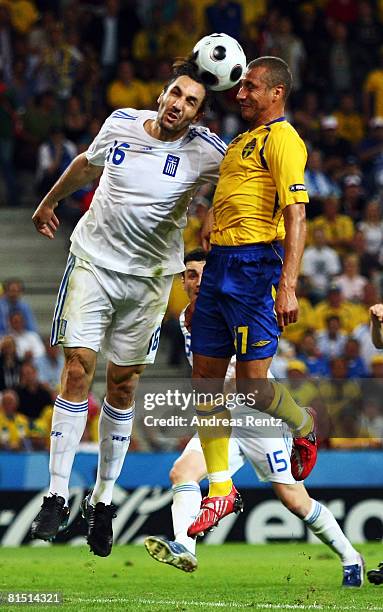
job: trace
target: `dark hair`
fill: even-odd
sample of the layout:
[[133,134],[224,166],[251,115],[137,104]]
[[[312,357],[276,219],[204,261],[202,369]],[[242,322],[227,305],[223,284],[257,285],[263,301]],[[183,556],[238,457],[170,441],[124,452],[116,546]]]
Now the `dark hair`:
[[186,265],[188,262],[193,261],[206,261],[207,255],[207,253],[201,248],[197,248],[187,253],[184,258],[184,264]]
[[174,81],[181,76],[187,76],[204,87],[205,91],[205,96],[200,106],[199,111],[205,112],[211,104],[211,93],[208,87],[199,74],[197,65],[193,60],[191,55],[185,58],[177,58],[172,66],[172,74],[169,80],[164,85],[163,89],[164,93]]
[[257,67],[262,67],[266,68],[266,73],[264,74],[263,79],[269,88],[275,87],[278,85],[283,85],[285,93],[284,100],[286,100],[290,93],[292,85],[292,75],[288,65],[282,58],[271,56],[262,56],[250,62],[247,67],[247,71]]

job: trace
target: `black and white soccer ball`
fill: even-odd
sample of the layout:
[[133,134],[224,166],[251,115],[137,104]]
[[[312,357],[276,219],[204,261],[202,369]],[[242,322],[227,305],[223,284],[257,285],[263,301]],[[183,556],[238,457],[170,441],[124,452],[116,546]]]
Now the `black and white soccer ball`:
[[193,60],[197,66],[199,75],[205,84],[213,91],[223,91],[229,89],[238,83],[245,71],[247,62],[244,52],[237,40],[224,33],[215,33],[206,36],[199,40],[195,46],[192,53]]

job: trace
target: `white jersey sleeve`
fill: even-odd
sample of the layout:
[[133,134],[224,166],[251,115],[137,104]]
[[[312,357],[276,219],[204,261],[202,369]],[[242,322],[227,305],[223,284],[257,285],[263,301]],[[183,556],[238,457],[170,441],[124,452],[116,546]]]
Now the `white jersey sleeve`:
[[89,162],[94,165],[99,166],[104,166],[107,154],[111,144],[110,130],[111,118],[109,117],[105,121],[97,135],[89,146],[86,152],[86,156]]
[[219,175],[219,167],[226,152],[227,146],[218,136],[205,127],[200,127],[196,128],[192,128],[191,132],[204,143],[206,143],[210,146],[205,147],[207,152],[203,167],[201,170],[200,181],[199,179],[200,184],[207,183],[217,184]]

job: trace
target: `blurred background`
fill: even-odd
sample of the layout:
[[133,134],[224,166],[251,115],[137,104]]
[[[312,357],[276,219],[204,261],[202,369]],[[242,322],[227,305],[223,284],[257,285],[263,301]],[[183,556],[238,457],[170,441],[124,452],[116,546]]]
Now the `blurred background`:
[[[65,265],[71,229],[88,208],[97,185],[91,184],[59,204],[58,215],[62,223],[54,244],[36,235],[30,217],[38,202],[79,151],[85,151],[111,110],[121,107],[154,108],[175,57],[187,55],[202,35],[223,31],[239,40],[249,60],[261,55],[277,55],[289,63],[295,82],[286,115],[307,144],[308,160],[305,179],[311,201],[307,208],[308,232],[299,285],[300,320],[284,332],[273,366],[273,374],[286,380],[295,398],[304,405],[324,406],[331,419],[331,436],[323,433],[317,487],[336,481],[338,486],[367,486],[362,474],[368,469],[368,486],[382,485],[377,475],[383,436],[383,352],[373,348],[369,332],[369,306],[381,300],[383,287],[383,0],[319,0],[306,2],[254,0],[139,0],[73,1],[60,0],[0,0],[0,364],[0,486],[5,490],[32,491],[45,486],[52,405],[57,392],[62,361],[60,349],[49,347],[48,337],[56,293]],[[145,372],[145,378],[189,377],[190,371],[184,356],[184,342],[178,326],[178,315],[187,302],[180,279],[175,280],[164,325],[156,364]],[[87,488],[94,472],[98,413],[104,390],[104,361],[100,359],[90,403],[90,418],[81,448],[90,455],[74,475],[74,482]],[[216,95],[202,122],[227,142],[244,129],[235,101],[236,88]],[[148,484],[167,486],[167,465],[186,442],[142,429],[139,418],[129,453],[163,452],[163,471]],[[186,252],[200,246],[200,229],[211,202],[211,192],[193,200],[184,235]],[[355,479],[343,484],[331,475],[336,463],[342,472],[355,473]],[[378,504],[373,512],[383,521],[383,507]],[[127,489],[142,483],[123,480]],[[17,454],[24,463],[8,463]],[[15,465],[11,479],[6,465]],[[145,474],[145,461],[138,470]]]

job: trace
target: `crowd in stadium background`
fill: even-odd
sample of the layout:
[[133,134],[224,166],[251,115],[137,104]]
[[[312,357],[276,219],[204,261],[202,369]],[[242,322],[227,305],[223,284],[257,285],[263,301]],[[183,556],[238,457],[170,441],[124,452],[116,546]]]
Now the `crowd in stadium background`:
[[[91,2],[4,0],[0,1],[0,166],[3,183],[1,206],[34,206],[79,151],[85,151],[111,110],[121,107],[156,109],[156,101],[175,57],[187,55],[197,40],[206,33],[224,32],[240,40],[249,60],[260,55],[276,55],[288,62],[294,76],[294,88],[289,103],[288,118],[304,139],[309,152],[305,179],[311,201],[307,208],[309,230],[299,287],[300,320],[285,330],[274,365],[275,376],[288,379],[292,395],[306,406],[312,404],[318,396],[318,385],[334,424],[330,447],[379,447],[383,434],[383,410],[380,399],[383,382],[383,353],[371,346],[368,308],[381,300],[383,283],[383,2],[379,0],[254,1],[118,0]],[[62,363],[60,353],[41,340],[33,318],[22,298],[22,284],[7,283],[2,270],[3,293],[0,302],[0,449],[47,448],[50,416]],[[245,127],[240,118],[234,89],[214,95],[212,108],[205,114],[204,123],[228,142]],[[199,232],[210,203],[210,197],[195,197],[184,234],[186,252],[200,245]],[[89,206],[96,186],[91,185],[60,205],[58,215],[72,226]],[[165,325],[173,336],[174,324],[186,302],[180,280],[174,284]],[[91,418],[86,437],[96,439],[96,420]],[[170,357],[174,364],[181,360],[178,339]],[[26,192],[24,176],[29,176],[35,190]],[[340,419],[346,429],[337,437],[336,426]],[[90,415],[97,415],[98,407],[96,398]],[[146,449],[145,445],[137,439],[136,450]],[[148,445],[157,448],[153,438]]]

